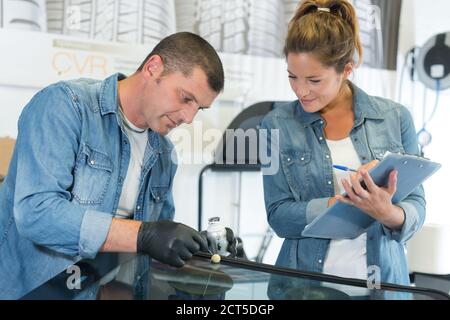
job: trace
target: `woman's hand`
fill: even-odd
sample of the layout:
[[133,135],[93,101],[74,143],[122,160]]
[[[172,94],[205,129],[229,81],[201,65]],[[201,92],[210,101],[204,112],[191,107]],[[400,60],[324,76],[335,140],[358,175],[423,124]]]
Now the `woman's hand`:
[[[374,160],[370,162],[364,165],[363,165],[359,168],[357,173],[355,173],[357,179],[361,179],[362,177],[360,173],[360,171],[365,169],[366,170],[368,171],[377,165],[379,162],[378,160]],[[330,207],[334,205],[338,200],[338,196],[337,195],[328,199],[327,207]]]
[[363,165],[359,168],[357,173],[356,174],[358,179],[360,179],[362,178],[361,171],[369,171],[377,165],[381,161],[377,160],[374,160],[370,162]]
[[335,197],[329,198],[327,205],[327,207],[330,207],[335,204],[337,200],[336,195]]
[[[396,191],[397,185],[397,171],[393,171],[389,174],[388,187],[378,187],[373,181],[368,172],[368,168],[373,167],[378,161],[373,165],[374,161],[358,169],[358,173],[350,176],[351,182],[344,179],[342,180],[343,186],[349,198],[339,195],[335,196],[337,200],[347,204],[355,206],[368,214],[390,229],[401,229],[405,218],[403,210],[399,207],[392,204],[392,198]],[[364,188],[359,177],[364,181],[366,188]]]

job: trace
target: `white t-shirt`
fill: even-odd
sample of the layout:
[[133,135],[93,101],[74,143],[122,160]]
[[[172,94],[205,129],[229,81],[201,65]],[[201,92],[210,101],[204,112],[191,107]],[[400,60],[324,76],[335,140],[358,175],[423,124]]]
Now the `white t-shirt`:
[[[356,238],[349,240],[331,240],[328,252],[324,264],[323,273],[330,274],[342,277],[355,278],[367,280],[367,274],[366,245],[367,234],[365,233]],[[332,157],[333,165],[341,165],[350,168],[357,169],[362,165],[350,138],[337,141],[326,140]],[[341,180],[344,179],[349,179],[349,172],[333,169],[333,173],[335,189],[335,194],[341,194],[345,192]]]
[[118,206],[115,217],[118,218],[129,218],[133,217],[140,186],[143,162],[148,139],[148,131],[139,128],[135,126],[122,114],[122,118],[125,123],[124,128],[129,140],[131,154],[126,177],[123,184]]

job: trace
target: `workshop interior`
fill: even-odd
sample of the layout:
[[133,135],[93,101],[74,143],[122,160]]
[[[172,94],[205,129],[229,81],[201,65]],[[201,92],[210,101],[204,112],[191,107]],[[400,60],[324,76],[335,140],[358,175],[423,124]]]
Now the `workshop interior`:
[[[270,198],[285,199],[292,190],[292,202],[301,202],[310,186],[316,185],[313,162],[319,161],[325,173],[327,164],[312,149],[301,154],[295,151],[287,158],[282,148],[276,175],[284,178],[266,183],[269,156],[277,153],[291,137],[295,141],[296,130],[310,130],[312,123],[295,126],[285,119],[278,146],[269,144],[272,154],[267,154],[267,129],[272,115],[279,115],[300,98],[292,89],[292,74],[284,51],[291,20],[302,2],[297,0],[32,0],[0,0],[0,202],[0,250],[5,254],[0,262],[0,299],[49,300],[333,300],[450,300],[450,251],[445,249],[450,242],[450,215],[447,211],[447,188],[450,175],[450,153],[446,128],[450,113],[450,0],[348,0],[356,13],[363,53],[362,64],[350,73],[348,80],[378,101],[389,100],[392,106],[411,114],[414,157],[385,155],[396,165],[411,165],[405,170],[399,169],[397,191],[410,186],[402,199],[423,186],[425,215],[419,226],[409,226],[415,231],[390,254],[400,254],[408,277],[397,283],[383,281],[383,266],[369,266],[366,279],[319,272],[306,263],[281,264],[298,254],[309,253],[337,238],[327,238],[326,233],[338,225],[357,231],[352,239],[372,229],[376,220],[361,220],[362,210],[346,210],[336,204],[305,228],[311,233],[290,233],[288,214],[284,226],[273,223],[271,214],[283,215],[281,203],[267,205]],[[68,186],[64,192],[55,191],[79,212],[90,204],[78,201],[76,178],[80,153],[89,159],[90,168],[114,176],[119,163],[107,167],[107,155],[90,146],[66,157],[78,156],[68,172],[74,175],[59,181],[39,179],[58,165],[51,157],[58,151],[37,138],[61,125],[69,137],[74,120],[62,125],[58,119],[34,123],[26,107],[30,101],[43,96],[50,85],[78,79],[92,79],[99,82],[118,73],[132,76],[147,56],[162,39],[179,32],[188,32],[200,36],[215,49],[223,65],[224,87],[209,107],[198,112],[192,120],[175,126],[165,137],[173,144],[177,168],[168,192],[163,177],[153,178],[159,168],[150,169],[152,191],[146,190],[142,196],[143,206],[159,206],[162,195],[173,198],[174,210],[168,219],[194,229],[208,245],[208,251],[198,251],[178,269],[154,257],[134,251],[98,252],[87,257],[61,248],[57,239],[65,238],[65,231],[58,225],[59,238],[45,238],[51,225],[35,234],[20,224],[28,192],[45,193],[45,184]],[[7,243],[15,239],[7,233],[26,238],[33,248],[27,261],[20,261],[19,265],[30,263],[56,248],[55,267],[45,280],[15,292],[9,283],[8,260],[22,245]],[[38,224],[44,217],[38,213],[46,200],[41,200],[29,222]],[[47,168],[34,154],[24,153],[36,149],[53,164]],[[333,14],[333,9],[316,7],[317,15]],[[93,122],[81,120],[80,130],[90,130]],[[302,150],[321,142],[309,137]],[[367,233],[367,251],[364,243],[364,257],[369,256],[370,233]],[[399,141],[385,140],[395,153]],[[143,92],[141,97],[132,97],[136,102],[153,96]],[[385,138],[407,134],[396,129]],[[325,230],[325,236],[314,236],[314,228]],[[27,169],[27,179],[19,181],[20,171]],[[22,286],[31,275],[20,277],[17,286]],[[24,127],[28,122],[36,133],[35,137]],[[24,161],[40,165],[32,171]],[[107,187],[103,199],[114,198]],[[48,102],[56,105],[57,97],[48,96]],[[92,114],[105,116],[105,111],[96,109]],[[388,185],[388,171],[381,174]],[[76,220],[66,216],[64,225]],[[317,242],[308,247],[309,236]],[[232,243],[235,247],[233,255],[228,250]],[[137,205],[134,220],[140,218]],[[404,125],[393,119],[391,125]],[[61,257],[70,252],[70,260]],[[79,103],[73,95],[72,105]],[[118,139],[117,148],[123,147]]]

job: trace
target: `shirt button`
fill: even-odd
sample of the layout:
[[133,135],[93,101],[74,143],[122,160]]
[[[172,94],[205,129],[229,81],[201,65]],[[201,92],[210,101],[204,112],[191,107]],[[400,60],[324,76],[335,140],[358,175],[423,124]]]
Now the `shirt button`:
[[326,159],[329,159],[331,157],[328,155],[326,155]]
[[137,210],[141,210],[139,209],[142,207],[138,206],[136,208]]
[[287,158],[287,161],[290,162],[291,160],[291,158]]
[[325,122],[322,120],[321,119],[320,124],[323,124]]
[[90,163],[91,165],[95,165],[95,161],[93,160],[91,160]]
[[321,258],[320,260],[319,258],[318,263],[320,263],[321,265],[322,261]]
[[328,181],[328,185],[331,185],[332,183],[332,181]]
[[301,161],[304,161],[306,159],[303,157],[302,156]]
[[159,201],[160,199],[159,195],[158,197],[157,195],[156,200]]
[[323,139],[323,137],[319,137],[319,140],[322,141]]

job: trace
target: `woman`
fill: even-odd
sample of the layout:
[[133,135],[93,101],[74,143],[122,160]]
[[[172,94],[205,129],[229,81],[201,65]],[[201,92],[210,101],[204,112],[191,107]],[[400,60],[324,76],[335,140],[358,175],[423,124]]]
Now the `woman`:
[[[280,167],[277,173],[264,175],[265,201],[269,224],[279,236],[285,239],[276,264],[281,266],[354,278],[365,279],[377,272],[374,276],[382,281],[400,284],[410,284],[404,246],[406,241],[422,226],[425,216],[425,204],[423,188],[418,188],[403,201],[393,204],[391,200],[396,189],[397,175],[395,171],[390,173],[388,187],[377,187],[366,172],[378,162],[386,151],[419,154],[413,120],[405,107],[386,99],[370,96],[347,79],[361,60],[362,51],[355,11],[348,1],[316,0],[302,1],[290,23],[284,50],[287,61],[289,82],[299,101],[282,105],[267,115],[262,124],[262,129],[279,129],[278,148],[270,150],[273,156],[279,156]],[[349,240],[327,240],[301,237],[301,233],[306,225],[332,205],[337,200],[356,206],[376,220],[362,236]],[[349,175],[332,168],[333,164],[358,169],[358,174]],[[361,176],[368,189],[363,189],[359,181]],[[343,192],[348,192],[349,198],[340,197]]]

